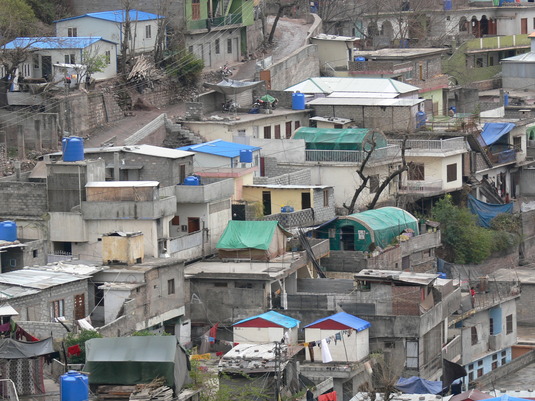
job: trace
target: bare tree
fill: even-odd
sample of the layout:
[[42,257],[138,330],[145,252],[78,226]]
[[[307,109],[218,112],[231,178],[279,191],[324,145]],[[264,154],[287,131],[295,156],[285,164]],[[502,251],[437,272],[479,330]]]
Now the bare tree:
[[285,2],[285,0],[278,0],[273,3],[277,7],[277,11],[267,42],[272,45],[279,19],[283,16],[285,11],[288,9],[298,5],[300,2],[300,0],[294,0],[290,2]]
[[[351,201],[348,205],[344,203],[343,207],[348,211],[348,215],[354,213],[357,200],[365,189],[369,187],[368,185],[371,179],[371,175],[366,173],[368,164],[373,154],[377,149],[377,145],[375,136],[375,132],[381,132],[376,129],[370,140],[362,145],[365,156],[362,162],[356,172],[361,181],[359,186],[356,189],[352,197]],[[405,134],[403,140],[401,147],[401,164],[387,175],[378,187],[373,198],[366,206],[367,210],[374,209],[382,193],[394,179],[409,169],[410,163],[407,163],[405,157],[405,145],[408,138]]]

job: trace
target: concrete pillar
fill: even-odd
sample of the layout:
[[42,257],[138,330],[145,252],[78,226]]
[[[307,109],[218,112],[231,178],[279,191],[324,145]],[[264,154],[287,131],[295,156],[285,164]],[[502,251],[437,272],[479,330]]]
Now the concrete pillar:
[[294,272],[286,278],[286,289],[287,293],[292,295],[297,293],[297,272]]
[[114,181],[118,181],[120,180],[120,176],[119,172],[120,172],[119,168],[120,164],[119,155],[120,157],[119,152],[114,152],[114,167],[113,172],[114,172],[113,176]]

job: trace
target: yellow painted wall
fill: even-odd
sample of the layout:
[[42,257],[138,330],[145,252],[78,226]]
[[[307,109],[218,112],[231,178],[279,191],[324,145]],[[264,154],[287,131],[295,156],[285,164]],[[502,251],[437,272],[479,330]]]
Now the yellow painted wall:
[[249,202],[262,202],[262,192],[267,191],[271,192],[272,215],[280,212],[280,208],[284,206],[293,206],[295,211],[302,210],[301,205],[301,193],[306,192],[310,193],[312,206],[314,204],[313,191],[312,189],[272,189],[260,187],[243,187],[243,199]]
[[421,93],[421,96],[425,99],[431,99],[434,103],[438,103],[438,107],[437,111],[438,115],[444,115],[443,110],[444,112],[443,105],[444,107],[443,100],[443,91],[442,89],[439,89],[431,91]]

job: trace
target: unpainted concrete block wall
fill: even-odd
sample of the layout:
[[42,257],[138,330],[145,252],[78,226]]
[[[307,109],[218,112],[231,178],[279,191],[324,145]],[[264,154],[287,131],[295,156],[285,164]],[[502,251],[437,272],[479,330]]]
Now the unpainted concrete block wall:
[[41,216],[47,212],[47,197],[46,184],[42,183],[18,182],[0,182],[0,216],[6,217],[11,216],[29,216],[36,217]]
[[[55,322],[48,322],[26,321],[17,321],[17,324],[30,334],[41,340],[50,337],[56,338],[63,339],[67,332],[64,326],[59,323]],[[73,324],[68,322],[63,323],[72,330],[73,328]]]
[[307,45],[296,52],[270,67],[269,69],[271,73],[271,90],[283,90],[293,85],[303,81],[311,77],[319,76],[319,60],[317,46],[315,45]]

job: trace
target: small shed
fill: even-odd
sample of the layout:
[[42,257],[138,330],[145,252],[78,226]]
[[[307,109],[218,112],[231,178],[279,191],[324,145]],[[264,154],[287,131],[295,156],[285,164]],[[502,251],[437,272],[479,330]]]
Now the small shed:
[[[330,339],[329,349],[334,362],[355,362],[365,359],[369,354],[369,333],[370,323],[353,315],[344,312],[340,312],[334,315],[320,319],[306,326],[305,327],[305,343],[317,342],[326,339]],[[312,361],[311,353],[306,353],[307,360]]]
[[387,140],[384,134],[365,128],[348,128],[344,129],[328,128],[300,127],[294,134],[293,139],[304,139],[306,149],[313,150],[369,150],[374,142],[377,149],[387,147]]
[[262,314],[241,320],[233,325],[233,341],[236,343],[248,343],[261,344],[278,341],[284,339],[286,344],[297,344],[298,330],[300,321],[274,311],[269,311]]
[[164,384],[175,389],[175,392],[179,392],[183,385],[189,382],[187,355],[177,342],[175,336],[136,336],[132,337],[104,338],[96,338],[88,340],[85,345],[86,349],[86,362],[85,369],[89,374],[89,385],[133,385],[150,382],[157,378],[161,378],[165,380]]
[[244,144],[229,142],[219,139],[208,142],[181,147],[176,149],[186,151],[195,152],[195,165],[202,168],[225,168],[250,167],[254,165],[258,165],[260,156],[259,152],[262,148]]
[[239,221],[231,220],[220,238],[216,246],[220,258],[225,259],[240,259],[263,260],[270,260],[285,253],[286,249],[287,238],[293,236],[287,231],[281,227],[277,221]]
[[316,235],[320,238],[330,238],[330,250],[352,250],[364,252],[373,250],[377,246],[383,248],[387,247],[398,236],[403,233],[412,236],[419,234],[418,221],[413,215],[402,209],[395,207],[382,207],[384,208],[375,209],[342,217],[319,228]]

